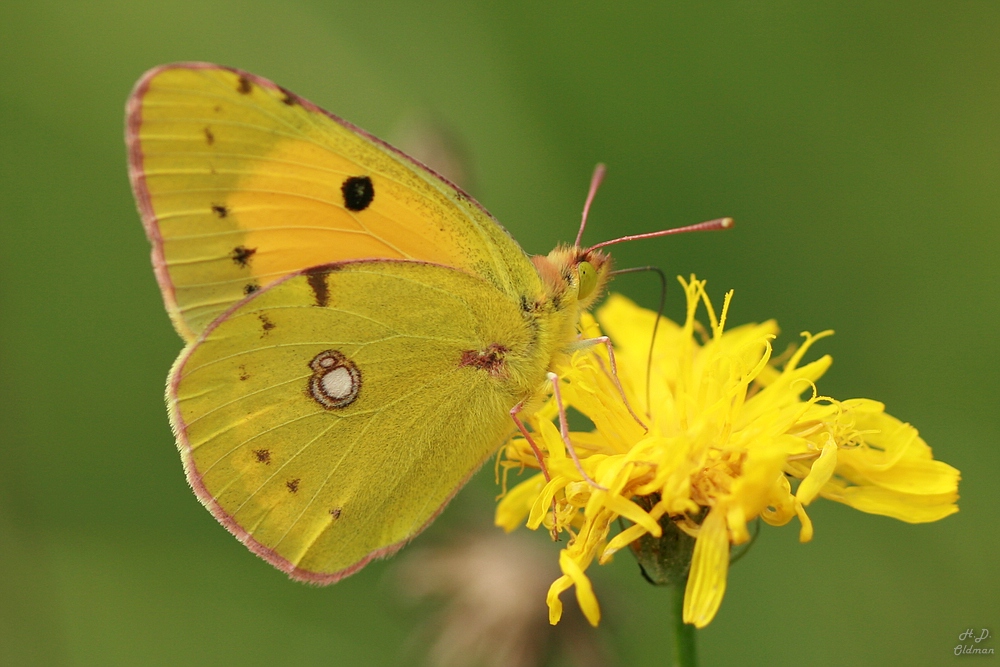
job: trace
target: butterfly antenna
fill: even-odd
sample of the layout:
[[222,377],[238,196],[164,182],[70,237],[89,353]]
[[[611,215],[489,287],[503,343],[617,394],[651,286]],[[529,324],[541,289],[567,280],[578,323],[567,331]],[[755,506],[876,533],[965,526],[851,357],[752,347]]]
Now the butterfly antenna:
[[626,236],[596,244],[588,249],[593,250],[603,247],[619,243],[628,241],[652,238],[688,232],[701,231],[711,231],[727,229],[734,225],[734,220],[730,217],[724,217],[691,225],[648,233],[635,235]]
[[579,247],[586,224],[590,208],[597,191],[601,184],[606,173],[606,166],[602,163],[598,163],[593,173],[588,193],[583,211],[581,224],[574,246]]
[[662,318],[665,306],[665,297],[667,282],[664,272],[658,267],[652,266],[645,266],[612,271],[610,275],[616,275],[641,272],[654,272],[659,276],[661,286],[660,295],[659,306],[656,319],[654,321],[651,339],[647,361],[645,394],[646,392],[646,416],[651,419],[651,402],[650,398],[651,374],[652,361],[656,337],[660,320]]

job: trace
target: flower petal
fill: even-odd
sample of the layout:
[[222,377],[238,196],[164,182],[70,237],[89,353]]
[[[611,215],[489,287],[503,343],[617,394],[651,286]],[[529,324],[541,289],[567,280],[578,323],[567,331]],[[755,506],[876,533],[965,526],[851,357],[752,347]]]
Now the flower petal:
[[796,498],[794,501],[795,511],[801,523],[799,539],[800,543],[805,543],[811,541],[814,533],[813,525],[807,513],[803,504]]
[[695,545],[690,572],[685,592],[683,619],[685,623],[693,624],[698,628],[704,628],[715,616],[724,596],[730,556],[730,545],[723,508],[716,507],[711,510],[703,523]]
[[576,595],[578,603],[589,623],[595,627],[599,624],[601,614],[599,606],[590,581],[579,566],[568,554],[566,549],[560,552],[559,561],[560,567],[571,579],[576,588]]
[[850,486],[831,493],[831,485],[827,485],[821,495],[829,499],[838,501],[864,512],[892,517],[910,523],[921,523],[937,521],[958,511],[956,503],[958,496],[957,492],[931,495],[906,494],[875,486]]
[[647,512],[632,501],[616,495],[605,494],[603,506],[620,516],[624,517],[636,524],[641,525],[648,532],[658,538],[662,534],[662,530],[657,521],[651,517]]
[[807,505],[812,502],[832,476],[837,465],[837,455],[838,449],[835,442],[827,442],[823,447],[822,451],[812,466],[807,476],[802,480],[796,493],[796,497],[802,505]]
[[567,575],[562,575],[553,582],[550,587],[547,594],[546,601],[549,608],[549,621],[551,625],[556,625],[561,619],[563,608],[559,595],[573,585],[573,579]]
[[647,533],[646,527],[638,524],[635,524],[622,531],[611,540],[605,548],[601,555],[600,559],[601,565],[612,555],[621,549],[627,546]]

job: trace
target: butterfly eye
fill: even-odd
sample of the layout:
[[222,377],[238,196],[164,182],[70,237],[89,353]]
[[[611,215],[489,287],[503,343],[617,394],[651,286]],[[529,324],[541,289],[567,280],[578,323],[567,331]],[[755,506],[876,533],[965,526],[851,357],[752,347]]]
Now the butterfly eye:
[[585,299],[593,292],[597,285],[597,272],[593,265],[585,261],[583,261],[578,264],[577,270],[579,279],[578,284],[578,299]]

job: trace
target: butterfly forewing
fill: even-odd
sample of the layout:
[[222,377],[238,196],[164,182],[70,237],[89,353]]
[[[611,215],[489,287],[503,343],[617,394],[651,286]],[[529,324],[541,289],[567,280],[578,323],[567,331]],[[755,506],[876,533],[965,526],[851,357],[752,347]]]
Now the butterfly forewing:
[[483,280],[446,267],[413,262],[375,261],[347,263],[293,276],[247,299],[208,328],[176,365],[170,383],[171,412],[191,484],[216,516],[255,551],[295,577],[324,582],[337,580],[377,556],[389,553],[420,531],[466,479],[511,433],[510,408],[526,397],[525,388],[542,382],[544,369],[535,364],[532,378],[514,372],[532,350],[532,332],[513,301]]
[[373,138],[270,82],[246,73],[209,64],[171,65],[151,71],[138,83],[128,105],[127,134],[133,188],[153,246],[154,262],[167,305],[181,335],[190,340],[233,303],[287,275],[315,265],[360,258],[414,259],[435,262],[469,271],[510,296],[538,292],[539,282],[526,256],[501,227],[472,200],[438,176]]

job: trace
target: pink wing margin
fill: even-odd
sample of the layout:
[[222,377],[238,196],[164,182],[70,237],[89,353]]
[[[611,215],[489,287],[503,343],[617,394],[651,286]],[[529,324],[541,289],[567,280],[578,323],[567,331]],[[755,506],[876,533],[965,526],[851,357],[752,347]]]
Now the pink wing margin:
[[126,102],[125,142],[127,147],[129,178],[146,234],[152,246],[151,254],[153,267],[168,313],[182,337],[189,342],[198,335],[190,329],[182,317],[164,253],[164,246],[158,220],[153,209],[150,193],[146,183],[143,152],[139,134],[142,123],[142,104],[151,83],[162,72],[174,69],[207,70],[224,70],[245,78],[260,87],[285,94],[309,111],[323,115],[349,130],[363,137],[438,181],[477,208],[491,221],[510,236],[509,232],[475,199],[456,185],[424,164],[380,139],[309,101],[266,79],[240,69],[206,62],[180,62],[155,67],[145,72],[135,85]]
[[185,340],[191,340],[195,335],[186,324],[181,316],[174,289],[164,255],[163,242],[147,185],[144,169],[144,158],[139,134],[142,123],[142,103],[151,81],[156,75],[174,66],[166,65],[149,70],[136,83],[126,103],[125,139],[128,155],[128,169],[129,179],[146,235],[152,246],[151,255],[154,272],[164,300],[166,308],[176,328]]
[[[193,451],[187,436],[187,427],[177,407],[177,392],[183,368],[196,347],[207,338],[229,316],[249,302],[286,281],[306,273],[302,271],[284,277],[237,302],[215,320],[190,344],[181,353],[170,371],[166,396],[171,425],[181,457],[187,480],[199,500],[222,525],[252,552],[294,580],[322,586],[333,584],[357,572],[374,560],[390,557],[425,530],[439,515],[475,473],[491,457],[491,453],[474,467],[437,509],[413,534],[403,540],[371,552],[354,564],[336,572],[323,574],[300,568],[274,550],[260,543],[225,511],[205,486],[201,475],[193,462]],[[356,260],[334,263],[309,269],[311,271],[362,262],[397,262],[411,264],[433,264],[428,262],[380,259],[376,260]]]

